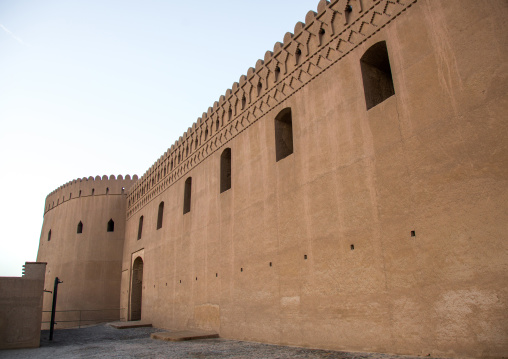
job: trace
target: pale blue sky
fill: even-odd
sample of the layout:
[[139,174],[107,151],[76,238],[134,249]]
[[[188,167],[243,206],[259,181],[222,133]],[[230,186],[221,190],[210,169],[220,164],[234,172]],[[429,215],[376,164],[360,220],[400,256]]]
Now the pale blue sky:
[[235,82],[284,36],[287,31],[292,32],[297,21],[304,21],[306,13],[317,8],[318,0],[190,1],[28,0],[0,0],[0,187],[3,191],[0,209],[0,276],[20,276],[24,261],[35,261],[43,218],[43,208],[46,195],[61,185],[76,178],[100,175],[136,174],[141,175]]

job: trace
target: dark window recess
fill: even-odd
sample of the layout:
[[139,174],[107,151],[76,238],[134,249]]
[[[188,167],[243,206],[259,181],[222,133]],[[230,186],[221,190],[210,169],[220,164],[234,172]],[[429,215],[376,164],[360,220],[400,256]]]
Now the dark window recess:
[[318,36],[319,34],[319,44],[321,45],[323,41],[323,37],[325,33],[325,31],[322,27],[319,31]]
[[187,178],[185,182],[184,195],[184,201],[183,214],[190,212],[191,208],[191,196],[192,182],[192,178],[190,177],[188,178]]
[[81,221],[80,221],[77,226],[77,233],[80,234],[83,232],[83,225]]
[[107,224],[107,232],[114,232],[114,221],[111,219],[110,219]]
[[109,193],[109,188],[106,188],[106,195],[110,194]]
[[390,64],[385,40],[371,46],[364,54],[360,60],[366,105],[367,110],[375,106],[395,94]]
[[257,89],[257,96],[261,96],[260,95],[262,91],[262,83],[260,82],[258,82]]
[[244,110],[246,105],[246,98],[247,97],[243,96],[241,102],[241,109]]
[[295,53],[295,63],[297,66],[300,62],[301,54],[301,50],[299,49],[297,49]]
[[227,148],[221,153],[220,166],[220,193],[229,190],[231,187],[231,149]]
[[52,234],[51,230],[49,230],[47,240],[50,241],[51,239],[51,234]]
[[354,250],[355,248],[353,244],[351,244],[350,247],[351,250]]
[[158,212],[157,225],[157,229],[158,229],[162,228],[163,218],[164,206],[164,202],[161,202],[159,205]]
[[304,260],[308,259],[307,258],[307,255],[304,255]]
[[415,231],[413,231],[415,230],[411,231],[411,237],[415,237],[416,235],[415,236]]
[[94,189],[93,188],[91,194],[93,197],[94,193]]
[[142,236],[143,222],[143,217],[142,215],[139,219],[138,231],[138,235],[137,239],[140,240]]
[[291,108],[286,108],[281,111],[275,118],[275,137],[276,157],[276,161],[283,159],[293,153],[293,140],[292,121]]
[[275,82],[277,82],[279,78],[280,72],[280,67],[278,66],[276,66],[274,72],[274,78]]

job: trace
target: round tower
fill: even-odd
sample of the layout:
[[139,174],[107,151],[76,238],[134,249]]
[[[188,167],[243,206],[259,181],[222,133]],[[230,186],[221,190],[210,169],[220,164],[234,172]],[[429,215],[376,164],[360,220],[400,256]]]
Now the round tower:
[[[51,290],[56,276],[63,282],[58,289],[56,322],[58,328],[71,327],[119,319],[121,267],[125,227],[127,191],[137,179],[136,175],[116,178],[112,176],[92,177],[74,180],[60,187],[48,195],[45,202],[44,217],[37,259],[42,262],[47,262],[45,289]],[[51,311],[52,294],[46,293],[44,297],[43,311]],[[50,313],[43,314],[43,329],[48,327]]]

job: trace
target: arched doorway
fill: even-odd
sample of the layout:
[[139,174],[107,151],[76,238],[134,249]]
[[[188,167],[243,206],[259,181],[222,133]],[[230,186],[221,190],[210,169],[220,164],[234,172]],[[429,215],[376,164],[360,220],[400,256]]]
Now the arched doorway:
[[137,257],[134,261],[132,268],[132,275],[131,298],[131,311],[130,320],[134,321],[141,320],[142,295],[143,267],[143,261],[141,257]]

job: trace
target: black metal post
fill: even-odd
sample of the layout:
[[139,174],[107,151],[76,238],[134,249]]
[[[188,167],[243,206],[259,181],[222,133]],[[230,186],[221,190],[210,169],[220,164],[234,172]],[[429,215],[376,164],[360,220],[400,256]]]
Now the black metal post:
[[60,281],[58,277],[55,278],[53,294],[52,310],[51,314],[50,331],[49,339],[50,341],[53,339],[53,335],[55,320],[56,305],[57,297],[57,293],[58,285],[59,283],[63,283],[63,281]]

